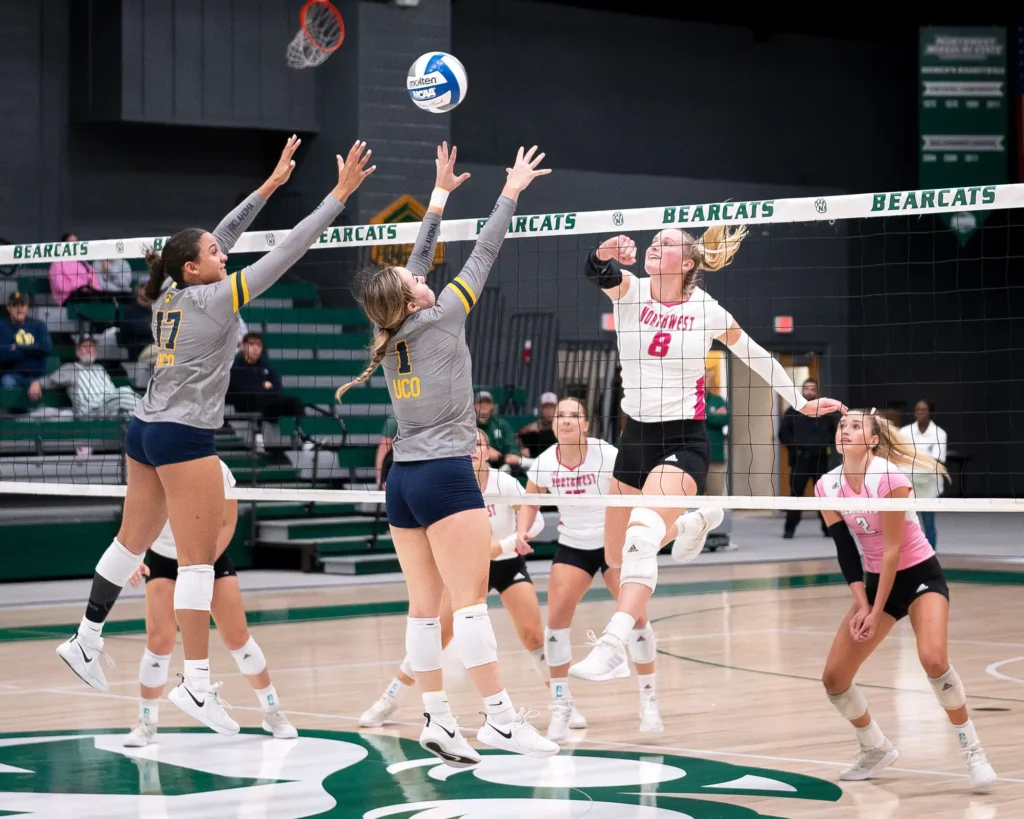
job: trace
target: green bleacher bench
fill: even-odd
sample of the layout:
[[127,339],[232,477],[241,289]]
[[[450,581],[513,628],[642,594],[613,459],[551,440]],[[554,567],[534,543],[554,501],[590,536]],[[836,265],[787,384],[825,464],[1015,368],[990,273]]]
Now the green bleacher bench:
[[72,320],[80,319],[91,322],[113,323],[117,320],[119,312],[118,305],[113,303],[97,302],[66,304],[66,313],[68,318]]
[[[383,416],[348,416],[340,418],[321,416],[306,416],[301,419],[302,430],[308,435],[315,437],[319,436],[340,435],[342,430],[339,420],[343,422],[348,435],[379,435],[383,432],[385,421]],[[282,418],[280,422],[280,428],[282,435],[289,436],[296,433],[296,418]]]
[[56,371],[61,366],[62,362],[61,358],[55,355],[51,355],[47,357],[45,364],[45,371],[48,375]]
[[40,407],[71,408],[71,401],[63,390],[54,390],[44,391],[41,401],[35,402],[30,401],[25,390],[0,390],[0,410],[28,410]]
[[42,441],[44,445],[63,445],[68,449],[82,445],[90,445],[96,448],[118,448],[121,443],[121,423],[115,419],[103,419],[92,421],[30,421],[8,420],[0,421],[0,451],[6,446],[30,443],[34,441]]
[[366,348],[371,340],[370,333],[358,333],[325,334],[317,333],[263,333],[264,346],[272,358],[275,350],[290,349],[318,350],[337,349],[357,350]]
[[50,288],[50,284],[47,276],[22,277],[18,278],[18,290],[26,294],[35,295],[49,294],[51,292]]
[[289,299],[295,304],[316,304],[318,300],[318,293],[315,285],[308,282],[297,282],[279,281],[274,284],[263,294],[258,298],[263,298],[283,300]]
[[[390,396],[387,388],[377,388],[365,387],[360,385],[349,390],[344,396],[343,403],[350,405],[365,405],[390,404]],[[337,403],[335,397],[336,387],[301,387],[285,389],[286,393],[297,397],[308,405],[333,405]]]
[[52,357],[56,357],[60,363],[74,362],[77,358],[76,348],[74,346],[62,345],[53,345],[51,352]]
[[367,361],[360,359],[285,359],[281,360],[271,359],[272,366],[283,376],[293,376],[352,377],[361,374],[366,367]]
[[363,310],[354,308],[342,309],[312,308],[286,308],[262,305],[257,302],[246,307],[241,312],[242,318],[248,323],[268,323],[304,325],[309,324],[330,324],[348,326],[356,328],[370,326]]
[[338,450],[338,466],[342,468],[361,468],[374,467],[377,447],[344,447]]

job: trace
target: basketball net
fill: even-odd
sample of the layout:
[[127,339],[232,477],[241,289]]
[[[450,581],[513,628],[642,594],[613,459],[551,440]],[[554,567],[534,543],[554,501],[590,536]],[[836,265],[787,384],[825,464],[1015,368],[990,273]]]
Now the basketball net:
[[294,69],[301,69],[320,65],[335,51],[339,48],[344,39],[344,23],[340,13],[328,0],[309,0],[300,11],[300,27],[289,44],[286,53],[286,59],[288,66]]

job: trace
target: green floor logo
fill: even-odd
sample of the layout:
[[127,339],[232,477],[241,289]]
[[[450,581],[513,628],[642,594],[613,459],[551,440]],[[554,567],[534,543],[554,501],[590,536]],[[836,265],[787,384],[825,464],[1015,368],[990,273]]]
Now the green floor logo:
[[729,802],[728,796],[756,796],[833,802],[842,796],[837,785],[808,776],[659,753],[565,752],[552,759],[539,760],[501,753],[485,753],[482,764],[464,771],[447,767],[409,740],[377,735],[329,732],[305,732],[295,741],[279,741],[257,732],[225,737],[203,731],[161,731],[158,743],[142,749],[122,748],[123,731],[0,736],[0,814],[119,818],[151,816],[167,819],[221,815],[265,817],[269,819],[390,819],[573,819],[751,819],[784,816],[784,802],[769,815]]

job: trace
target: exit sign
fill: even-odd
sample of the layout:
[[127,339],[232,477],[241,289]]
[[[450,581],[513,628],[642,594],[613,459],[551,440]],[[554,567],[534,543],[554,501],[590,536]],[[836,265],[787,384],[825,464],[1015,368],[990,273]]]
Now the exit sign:
[[792,316],[776,316],[774,319],[774,328],[776,333],[792,333],[793,331],[794,324]]

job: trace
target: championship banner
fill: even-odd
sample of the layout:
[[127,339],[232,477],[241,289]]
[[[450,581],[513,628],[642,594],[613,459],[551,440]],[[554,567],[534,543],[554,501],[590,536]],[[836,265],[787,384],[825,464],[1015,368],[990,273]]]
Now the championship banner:
[[[1001,184],[1008,181],[1008,113],[1006,31],[1002,28],[922,27],[920,31],[919,76],[920,103],[919,116],[919,184],[924,188],[934,188]],[[983,211],[967,210],[943,214],[942,220],[955,231],[961,244],[966,244],[987,215]]]
[[[397,199],[380,212],[370,219],[370,224],[393,224],[416,223],[417,229],[427,212],[427,208],[411,195],[406,194]],[[372,245],[371,250],[371,260],[374,264],[403,266],[410,257],[413,250],[413,243],[399,245],[390,244],[382,245]],[[444,262],[445,257],[444,242],[438,242],[435,247],[435,252],[431,271]]]

